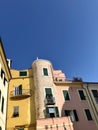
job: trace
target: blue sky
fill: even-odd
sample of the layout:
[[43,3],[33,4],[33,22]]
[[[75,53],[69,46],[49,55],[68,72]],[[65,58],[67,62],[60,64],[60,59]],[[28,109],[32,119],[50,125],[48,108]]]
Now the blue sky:
[[37,57],[40,59],[46,59],[51,61],[53,65],[54,69],[61,69],[66,75],[68,79],[75,77],[75,76],[82,77],[84,81],[98,81],[98,0],[0,0],[0,34],[2,38],[3,44],[7,57],[12,59],[12,68],[19,69],[26,69],[31,67],[32,63]]

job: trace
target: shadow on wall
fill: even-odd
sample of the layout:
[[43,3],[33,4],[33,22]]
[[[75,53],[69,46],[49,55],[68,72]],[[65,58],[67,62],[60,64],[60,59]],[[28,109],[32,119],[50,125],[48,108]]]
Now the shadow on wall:
[[[32,75],[30,78],[29,84],[30,82],[29,86],[30,85],[31,94],[30,101],[30,123],[29,130],[36,130],[36,116],[35,103],[35,98],[33,97],[35,97],[34,93],[35,95],[34,90],[34,86],[33,82],[34,84],[33,77]],[[31,72],[31,70],[29,70],[29,75]]]
[[[74,88],[71,87],[68,89],[68,93],[66,93],[66,96],[64,97],[64,100],[66,98],[66,101],[64,102],[61,110],[61,117],[69,117],[69,120],[71,120],[69,122],[71,121],[72,124],[73,124],[72,126],[69,126],[69,129],[68,130],[79,130],[79,129],[77,129],[77,122],[75,121],[74,114],[75,113],[75,116],[77,116],[76,110],[75,110],[75,108],[72,103],[71,103],[70,98],[71,95],[74,93],[75,90],[74,90]],[[77,119],[76,120],[78,121],[78,117],[76,117]],[[74,104],[74,105],[78,105],[78,104]],[[65,92],[66,92],[66,91]],[[70,95],[70,96],[69,95]],[[67,129],[66,130],[67,130]]]

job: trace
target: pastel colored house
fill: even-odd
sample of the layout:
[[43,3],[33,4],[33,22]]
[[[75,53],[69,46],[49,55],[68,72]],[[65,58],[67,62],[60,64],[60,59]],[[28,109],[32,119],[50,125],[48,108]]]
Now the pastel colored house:
[[10,130],[16,129],[17,130],[70,130],[93,130],[98,130],[92,109],[87,97],[87,94],[84,87],[83,83],[81,79],[74,78],[74,80],[69,81],[61,70],[54,70],[51,62],[47,60],[37,59],[32,64],[31,68],[24,70],[17,70],[11,69],[12,78],[9,85],[8,107],[7,124],[7,129]]
[[93,117],[96,123],[96,124],[98,128],[98,82],[85,82],[84,81],[83,86],[87,95],[87,98],[89,103],[92,110]]
[[8,101],[7,103],[8,89],[8,85],[11,78],[11,75],[7,60],[4,49],[2,43],[1,38],[0,41],[0,130],[5,130],[6,128],[6,122],[7,118],[6,120],[7,116],[6,118],[7,112],[7,105]]

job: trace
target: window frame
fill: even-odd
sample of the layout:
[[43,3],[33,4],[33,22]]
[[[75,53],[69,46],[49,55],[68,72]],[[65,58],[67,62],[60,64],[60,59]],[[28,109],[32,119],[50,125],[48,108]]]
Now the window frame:
[[13,109],[13,117],[19,117],[19,106],[14,106]]
[[[70,118],[72,122],[78,122],[79,121],[79,117],[77,113],[77,110],[74,109],[74,110],[64,110],[64,114],[65,114],[65,116],[70,116]],[[67,112],[69,112],[67,113]],[[69,113],[69,114],[68,113]],[[68,114],[68,115],[67,115]]]
[[52,109],[50,108],[54,109],[54,116],[55,114],[54,118],[57,117],[59,117],[59,108],[57,106],[53,107],[52,106],[50,107],[46,107],[46,118],[53,118],[49,115],[52,113],[49,113],[49,109]]
[[[49,76],[49,73],[48,68],[42,68],[43,76]],[[47,72],[44,71],[45,69],[46,71]],[[46,73],[46,74],[45,75],[45,73]]]
[[23,77],[27,76],[27,71],[19,71],[19,76]]
[[51,94],[48,95],[51,95],[52,98],[53,96],[52,88],[45,88],[45,97],[47,97],[48,93],[47,95],[46,90],[46,89],[50,89],[51,93]]
[[14,87],[14,96],[21,95],[22,95],[22,84],[16,87]]

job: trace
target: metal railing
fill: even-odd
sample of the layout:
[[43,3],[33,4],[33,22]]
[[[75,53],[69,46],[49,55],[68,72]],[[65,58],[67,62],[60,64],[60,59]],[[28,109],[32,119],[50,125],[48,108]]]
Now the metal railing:
[[55,98],[53,97],[46,97],[45,100],[45,104],[48,105],[54,105],[55,103]]
[[21,91],[17,90],[17,91],[14,90],[10,92],[10,96],[11,98],[20,97],[24,97],[31,96],[31,90],[29,89],[22,89]]

